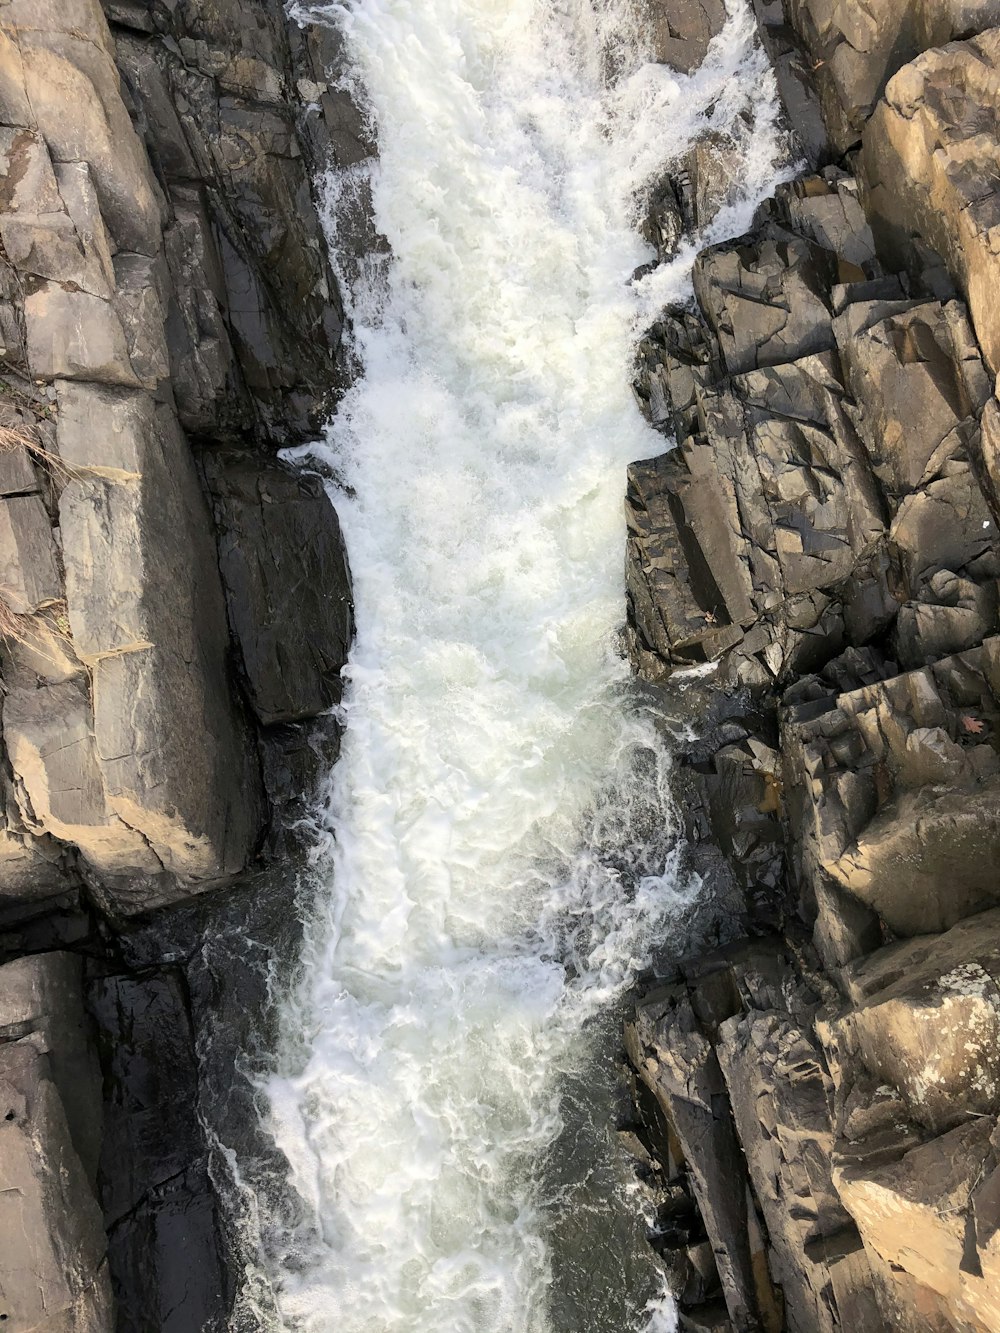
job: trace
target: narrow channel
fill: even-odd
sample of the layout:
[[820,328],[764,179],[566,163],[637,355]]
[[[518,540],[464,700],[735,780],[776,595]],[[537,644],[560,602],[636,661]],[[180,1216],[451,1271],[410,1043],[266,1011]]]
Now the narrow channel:
[[[626,465],[665,447],[637,410],[630,389],[635,343],[662,304],[686,297],[694,249],[713,237],[690,238],[676,259],[633,281],[652,256],[637,229],[648,188],[708,126],[733,144],[741,189],[712,226],[719,237],[739,233],[782,169],[776,98],[747,8],[738,3],[700,71],[686,78],[649,62],[635,11],[623,0],[352,0],[303,9],[306,20],[338,24],[380,147],[372,200],[392,258],[364,265],[347,290],[359,374],[316,450],[332,473],[355,581],[358,632],[347,674],[343,750],[316,811],[313,912],[297,977],[280,1002],[281,1043],[265,1085],[266,1125],[286,1158],[302,1210],[295,1228],[271,1223],[267,1279],[275,1294],[279,1327],[318,1333],[607,1333],[674,1326],[653,1262],[638,1256],[640,1203],[630,1195],[608,1121],[621,999],[654,952],[678,937],[697,885],[679,873],[669,797],[669,744],[649,699],[635,693],[618,642],[624,612],[622,499]],[[357,181],[330,178],[330,246],[337,257],[337,215]]]

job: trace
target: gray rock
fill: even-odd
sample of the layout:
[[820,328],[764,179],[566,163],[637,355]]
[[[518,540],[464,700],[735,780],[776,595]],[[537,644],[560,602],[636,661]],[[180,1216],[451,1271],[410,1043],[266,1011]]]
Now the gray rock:
[[[92,668],[94,683],[94,745],[109,812],[148,844],[149,854],[135,865],[145,873],[152,855],[168,873],[155,890],[121,886],[114,891],[118,906],[135,911],[242,869],[257,840],[263,821],[259,782],[246,727],[231,692],[226,661],[225,611],[210,540],[209,520],[189,453],[168,407],[157,408],[146,395],[62,383],[59,387],[59,451],[77,477],[64,488],[60,503],[69,619],[77,652]],[[204,758],[192,765],[193,752]]]
[[626,1025],[626,1047],[633,1065],[654,1097],[676,1139],[690,1175],[693,1192],[715,1254],[730,1319],[737,1330],[762,1328],[759,1292],[753,1262],[750,1211],[753,1207],[746,1181],[745,1169],[732,1123],[722,1075],[712,1046],[702,1033],[683,989],[676,989],[660,1000],[649,1000],[638,1008],[634,1024]]
[[0,1253],[0,1312],[11,1327],[30,1333],[111,1333],[114,1323],[106,1254],[107,1243],[91,1182],[101,1130],[100,1082],[88,1024],[82,1006],[80,961],[67,955],[53,954],[23,959],[0,967],[0,1223],[6,1243]]
[[337,516],[318,477],[297,473],[271,460],[232,453],[206,456],[205,465],[215,509],[221,567],[231,619],[240,646],[254,709],[263,724],[311,718],[340,701],[340,676],[354,632],[350,582]]
[[651,29],[653,58],[682,72],[691,72],[703,62],[710,41],[722,28],[726,19],[726,10],[723,0],[637,0],[638,12]]
[[45,603],[60,599],[62,592],[62,582],[58,570],[50,520],[42,499],[38,495],[9,496],[0,501],[0,596],[10,612],[22,616],[35,611]]

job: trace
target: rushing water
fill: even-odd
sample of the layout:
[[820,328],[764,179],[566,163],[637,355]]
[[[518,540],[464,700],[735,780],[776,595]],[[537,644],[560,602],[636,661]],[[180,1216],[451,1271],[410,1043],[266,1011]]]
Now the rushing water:
[[[615,1004],[698,887],[678,881],[666,783],[670,761],[652,713],[635,698],[615,637],[623,617],[624,466],[663,447],[636,411],[629,386],[634,342],[662,301],[686,294],[692,249],[637,283],[630,276],[651,257],[635,230],[641,191],[708,126],[730,139],[742,190],[715,229],[733,235],[774,180],[780,156],[773,86],[741,5],[698,74],[686,79],[649,64],[622,0],[348,0],[298,9],[302,19],[339,24],[380,144],[373,208],[393,258],[365,265],[348,290],[359,376],[318,448],[344,488],[336,496],[354,571],[358,633],[347,674],[344,747],[318,811],[312,874],[318,886],[299,976],[280,1002],[281,1045],[265,1087],[270,1129],[287,1159],[302,1211],[294,1229],[270,1222],[265,1270],[284,1328],[346,1333],[527,1333],[624,1328],[620,1307],[596,1294],[583,1321],[571,1289],[613,1243],[614,1217],[637,1206],[614,1194],[606,1116]],[[671,1327],[670,1307],[647,1272],[633,1293],[633,1326]],[[328,181],[333,255],[339,217],[357,184],[356,173]]]

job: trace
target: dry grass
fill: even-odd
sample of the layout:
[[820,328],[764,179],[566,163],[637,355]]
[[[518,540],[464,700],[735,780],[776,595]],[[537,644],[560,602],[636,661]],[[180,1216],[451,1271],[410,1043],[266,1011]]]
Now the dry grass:
[[23,426],[13,427],[0,425],[0,454],[9,454],[23,448],[30,456],[52,472],[65,477],[69,476],[69,470],[64,462],[59,456],[44,448],[35,436],[31,429]]
[[65,601],[54,602],[42,607],[35,613],[18,613],[12,610],[6,598],[0,595],[0,645],[9,648],[15,644],[30,648],[42,658],[56,662],[44,645],[46,632],[69,644],[73,641]]

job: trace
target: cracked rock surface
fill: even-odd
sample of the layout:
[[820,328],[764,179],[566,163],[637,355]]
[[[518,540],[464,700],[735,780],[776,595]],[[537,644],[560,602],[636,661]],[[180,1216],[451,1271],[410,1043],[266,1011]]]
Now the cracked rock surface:
[[[747,936],[683,961],[640,1001],[626,1034],[645,1184],[656,1212],[654,1240],[680,1297],[682,1329],[979,1332],[1000,1329],[997,1235],[1000,1230],[1000,988],[1000,701],[998,441],[995,185],[1000,119],[1000,9],[990,3],[776,0],[754,6],[788,109],[813,170],[763,204],[748,235],[704,251],[695,262],[695,305],[665,310],[641,345],[634,387],[641,410],[670,439],[665,452],[628,470],[627,643],[635,670],[668,698],[678,672],[697,665],[710,703],[704,734],[681,753],[677,789],[694,865],[727,864]],[[711,721],[736,697],[747,722],[733,741]],[[717,785],[733,770],[742,776],[721,810]]]

